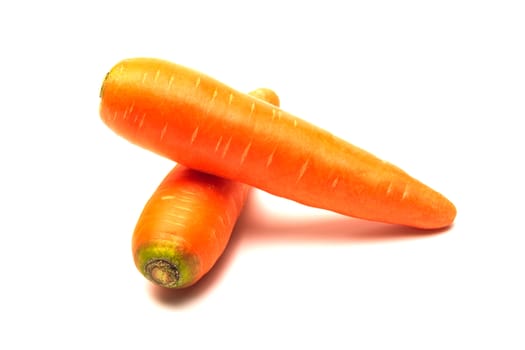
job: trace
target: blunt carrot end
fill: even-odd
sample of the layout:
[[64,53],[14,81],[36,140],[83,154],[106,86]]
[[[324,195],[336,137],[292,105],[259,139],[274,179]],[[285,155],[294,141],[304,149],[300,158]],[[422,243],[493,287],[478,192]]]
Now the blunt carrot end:
[[180,247],[163,242],[156,244],[150,242],[150,244],[137,249],[135,256],[137,268],[150,281],[160,286],[168,288],[182,288],[191,285],[195,279],[197,273],[199,262],[197,258],[192,255],[181,252]]
[[176,287],[179,279],[179,272],[176,266],[165,260],[155,259],[147,263],[144,268],[145,274],[150,279],[158,285],[170,288]]
[[108,72],[105,77],[102,85],[99,91],[99,98],[102,98],[104,90],[105,82],[107,79],[110,73],[111,72]]

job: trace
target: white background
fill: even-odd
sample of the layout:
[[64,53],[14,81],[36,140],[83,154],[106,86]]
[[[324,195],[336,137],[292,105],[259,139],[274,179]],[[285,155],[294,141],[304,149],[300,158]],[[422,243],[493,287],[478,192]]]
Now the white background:
[[[266,1],[166,1],[79,2],[37,1],[3,2],[0,6],[0,151],[2,162],[0,168],[0,348],[149,348],[301,348],[410,349],[525,348],[524,223],[523,118],[525,114],[525,13],[523,1],[314,1]],[[105,73],[120,59],[137,56],[159,57],[198,69],[244,92],[262,86],[273,88],[280,95],[283,108],[397,165],[450,198],[458,207],[457,223],[448,231],[431,234],[347,218],[254,191],[226,252],[213,271],[194,288],[172,293],[152,287],[136,270],[131,258],[130,235],[145,202],[173,164],[112,134],[98,118],[98,92]]]

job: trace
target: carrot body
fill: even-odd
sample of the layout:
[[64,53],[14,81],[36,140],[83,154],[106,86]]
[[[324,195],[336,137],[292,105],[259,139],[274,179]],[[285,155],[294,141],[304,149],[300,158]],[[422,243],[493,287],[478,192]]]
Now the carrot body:
[[135,144],[195,169],[248,184],[276,195],[308,205],[364,219],[430,229],[446,227],[452,223],[456,214],[456,208],[447,198],[415,179],[399,168],[279,108],[236,90],[206,75],[179,65],[158,59],[137,58],[121,61],[107,75],[101,90],[100,114],[104,122],[118,134]]
[[[223,252],[230,238],[234,226],[244,204],[250,187],[244,184],[200,172],[178,164],[164,179],[145,206],[134,231],[132,241],[133,257],[138,270],[148,279],[161,286],[172,288],[181,288],[189,286],[200,280],[214,265]],[[278,97],[273,91],[266,89],[257,89],[250,94],[275,104],[279,103]]]

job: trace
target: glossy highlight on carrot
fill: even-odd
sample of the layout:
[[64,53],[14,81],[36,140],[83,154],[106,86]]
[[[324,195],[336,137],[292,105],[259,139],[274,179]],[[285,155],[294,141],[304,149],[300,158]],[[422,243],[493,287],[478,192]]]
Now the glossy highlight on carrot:
[[397,167],[350,143],[277,107],[236,90],[202,73],[168,61],[150,58],[135,58],[124,60],[115,65],[107,75],[101,89],[100,115],[103,121],[115,132],[133,143],[191,168],[250,185],[276,195],[308,205],[363,219],[429,229],[443,228],[452,224],[456,215],[456,208],[447,198]]
[[[137,269],[148,279],[158,285],[169,288],[184,288],[194,284],[210,271],[224,251],[248,194],[250,187],[244,184],[200,172],[177,164],[163,180],[144,207],[133,234],[132,243],[133,258]],[[280,103],[274,91],[268,89],[257,89],[249,94],[276,105]]]

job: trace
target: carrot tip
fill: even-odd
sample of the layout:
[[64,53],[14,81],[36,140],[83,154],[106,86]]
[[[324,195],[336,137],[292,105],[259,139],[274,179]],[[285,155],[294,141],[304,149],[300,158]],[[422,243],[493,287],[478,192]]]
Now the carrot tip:
[[150,244],[135,248],[134,258],[137,267],[142,274],[150,281],[160,286],[168,288],[183,288],[195,283],[199,269],[200,263],[199,259],[193,254],[185,252],[184,243],[176,242],[155,241]]
[[177,287],[180,275],[178,270],[176,266],[172,264],[168,261],[159,259],[160,260],[152,260],[147,263],[145,267],[145,273],[152,281],[161,286],[169,288],[173,288]]

